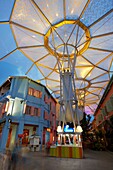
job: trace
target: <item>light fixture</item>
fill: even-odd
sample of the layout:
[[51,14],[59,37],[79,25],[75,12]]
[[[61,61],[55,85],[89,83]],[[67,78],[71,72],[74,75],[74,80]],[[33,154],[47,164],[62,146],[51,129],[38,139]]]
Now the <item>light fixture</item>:
[[34,20],[33,18],[33,22],[36,22],[35,18]]
[[71,13],[72,15],[74,11],[74,10],[72,8]]
[[83,132],[83,130],[81,126],[79,124],[76,129],[76,132],[81,132],[79,133]]
[[8,121],[10,124],[12,121],[12,119],[9,118]]
[[57,132],[62,132],[62,131],[60,124],[57,128]]
[[34,38],[37,36],[33,35],[31,36]]
[[56,13],[57,18],[58,17],[58,13]]
[[11,95],[8,95],[7,98],[10,99],[11,97]]

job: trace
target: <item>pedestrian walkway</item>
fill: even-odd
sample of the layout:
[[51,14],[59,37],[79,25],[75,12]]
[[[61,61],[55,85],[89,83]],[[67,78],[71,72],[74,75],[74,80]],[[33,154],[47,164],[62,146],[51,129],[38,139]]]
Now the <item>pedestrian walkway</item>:
[[99,151],[85,150],[84,153],[84,159],[78,159],[62,158],[46,157],[44,153],[45,152],[30,152],[30,153],[26,155],[26,161],[24,165],[26,170],[28,169],[31,170],[38,170],[36,169],[45,170],[112,170],[113,168],[113,154],[110,152],[103,151]]
[[38,170],[36,169],[43,170],[113,170],[113,153],[111,152],[103,151],[99,151],[85,150],[84,153],[84,158],[82,159],[78,159],[62,158],[58,158],[50,157],[46,156],[44,152],[28,152],[25,156],[24,154],[24,159],[19,159],[18,163],[17,164],[17,168],[14,170]]

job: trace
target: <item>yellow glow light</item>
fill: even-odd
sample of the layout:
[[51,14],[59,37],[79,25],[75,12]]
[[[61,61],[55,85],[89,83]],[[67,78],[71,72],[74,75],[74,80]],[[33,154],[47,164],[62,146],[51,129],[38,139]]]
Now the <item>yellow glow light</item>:
[[76,131],[76,132],[80,132],[80,134],[83,130],[81,126],[79,125],[78,124]]
[[58,13],[56,13],[57,18],[58,17]]
[[31,36],[34,38],[37,36],[33,35]]
[[62,131],[60,124],[57,128],[57,132],[62,132]]
[[33,18],[33,22],[36,22],[35,18],[34,20]]
[[75,13],[74,12],[73,8],[71,11],[71,14]]

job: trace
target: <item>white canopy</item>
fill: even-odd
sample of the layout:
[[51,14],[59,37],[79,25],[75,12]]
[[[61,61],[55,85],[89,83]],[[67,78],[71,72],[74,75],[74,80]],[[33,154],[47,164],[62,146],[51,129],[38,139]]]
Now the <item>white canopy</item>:
[[[76,60],[75,71],[74,71],[79,103],[84,104],[86,114],[93,114],[96,108],[110,79],[110,75],[113,69],[112,63],[113,57],[113,0],[51,0],[15,0],[9,1],[1,1],[0,14],[0,32],[1,36],[0,55],[0,77],[3,82],[7,76],[20,75],[25,75],[44,84],[58,100],[60,93],[60,79],[58,67],[58,60],[61,63],[63,68],[67,70],[68,66],[66,59],[68,54],[72,63],[76,53]],[[62,64],[62,58],[65,57],[65,62]],[[3,77],[2,71],[6,74]],[[59,56],[57,59],[56,54]],[[65,47],[66,44],[67,50]]]

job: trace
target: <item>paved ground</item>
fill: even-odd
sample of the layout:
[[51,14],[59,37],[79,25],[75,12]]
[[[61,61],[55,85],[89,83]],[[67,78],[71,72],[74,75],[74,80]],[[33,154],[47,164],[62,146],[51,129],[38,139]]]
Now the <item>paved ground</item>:
[[[82,159],[77,159],[61,158],[47,157],[44,152],[27,152],[23,155],[25,159],[22,159],[22,157],[20,157],[15,170],[113,170],[113,153],[104,151],[99,151],[85,150],[84,153],[84,158]],[[5,169],[1,168],[3,169],[1,170],[6,170],[6,167]]]

